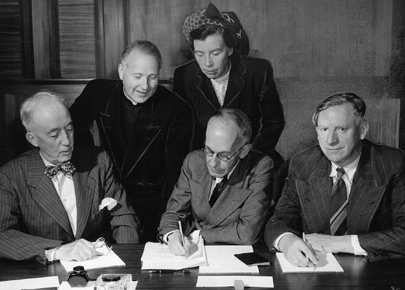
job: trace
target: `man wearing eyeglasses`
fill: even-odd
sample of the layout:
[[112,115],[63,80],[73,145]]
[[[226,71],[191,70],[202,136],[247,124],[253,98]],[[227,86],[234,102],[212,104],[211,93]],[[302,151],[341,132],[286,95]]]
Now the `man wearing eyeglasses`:
[[168,202],[167,208],[160,221],[159,234],[159,239],[169,244],[169,248],[175,255],[186,255],[189,245],[188,240],[183,238],[183,233],[193,239],[201,235],[206,243],[222,243],[251,245],[259,240],[262,227],[265,221],[272,195],[271,188],[274,162],[270,157],[258,151],[252,150],[250,142],[252,132],[250,122],[247,116],[237,109],[226,108],[218,111],[210,119],[208,123],[204,148],[190,153],[184,161],[180,177]]

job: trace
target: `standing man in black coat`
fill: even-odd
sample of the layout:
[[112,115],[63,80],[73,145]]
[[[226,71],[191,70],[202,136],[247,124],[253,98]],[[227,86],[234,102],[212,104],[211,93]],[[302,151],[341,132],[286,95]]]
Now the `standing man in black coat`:
[[183,32],[190,44],[195,60],[188,63],[176,69],[174,74],[173,89],[192,105],[195,116],[195,131],[193,143],[193,149],[203,148],[206,128],[209,119],[219,108],[235,108],[240,110],[248,116],[252,125],[252,142],[253,148],[269,155],[279,165],[282,161],[282,157],[274,150],[284,127],[284,119],[283,110],[273,78],[273,69],[267,60],[242,56],[238,51],[243,30],[238,20],[231,17],[232,13],[221,13],[213,4],[209,4],[206,10],[199,11],[186,18],[183,28]]
[[139,217],[141,226],[141,242],[157,240],[157,223],[178,178],[182,162],[189,151],[192,133],[192,112],[188,104],[180,97],[168,89],[158,84],[159,74],[162,64],[162,59],[159,49],[152,43],[148,41],[136,41],[128,46],[121,55],[121,61],[117,68],[121,80],[94,80],[88,83],[82,93],[76,100],[70,109],[75,128],[75,138],[78,145],[86,143],[94,143],[90,130],[94,121],[97,125],[100,145],[107,151],[113,161],[116,175],[123,185],[126,191],[128,200],[133,206]]

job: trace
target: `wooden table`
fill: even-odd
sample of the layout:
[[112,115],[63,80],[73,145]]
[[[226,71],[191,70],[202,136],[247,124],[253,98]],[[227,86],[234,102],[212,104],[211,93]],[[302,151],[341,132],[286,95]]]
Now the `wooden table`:
[[[381,289],[390,290],[392,285],[405,288],[405,259],[390,260],[370,263],[365,258],[342,254],[335,255],[345,273],[311,274],[283,274],[275,255],[269,253],[265,246],[254,247],[256,251],[270,260],[273,265],[260,267],[260,275],[273,276],[275,289],[328,289]],[[198,273],[198,268],[192,269],[191,274],[151,274],[141,271],[141,263],[140,259],[144,245],[114,245],[113,249],[121,258],[126,263],[126,267],[118,268],[107,268],[87,271],[92,279],[103,273],[125,273],[132,274],[133,280],[138,280],[138,289],[195,289]],[[58,276],[61,283],[69,277],[60,262],[47,266],[34,262],[19,262],[0,259],[0,281],[48,276]],[[225,288],[207,288],[211,289],[227,289]],[[262,288],[247,288],[251,289],[264,289]]]

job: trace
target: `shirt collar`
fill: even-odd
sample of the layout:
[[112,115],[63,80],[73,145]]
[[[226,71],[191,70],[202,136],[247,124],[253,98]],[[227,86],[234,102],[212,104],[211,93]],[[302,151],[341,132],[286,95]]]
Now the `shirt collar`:
[[[231,175],[232,174],[239,163],[240,161],[240,159],[238,159],[237,163],[235,165],[227,176],[228,179],[228,181]],[[216,177],[215,179],[215,183],[218,183],[222,181],[223,177],[221,178]]]
[[[353,181],[354,175],[356,171],[360,158],[361,154],[359,154],[359,156],[349,164],[343,167],[345,171],[345,176],[347,181],[348,180],[352,185]],[[336,165],[335,163],[331,162],[331,168],[330,177],[336,177],[337,175],[336,169],[341,166]]]

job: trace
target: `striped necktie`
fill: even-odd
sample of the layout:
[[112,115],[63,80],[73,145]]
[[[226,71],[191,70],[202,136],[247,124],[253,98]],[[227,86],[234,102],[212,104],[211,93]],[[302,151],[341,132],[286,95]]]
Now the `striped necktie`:
[[337,173],[337,177],[332,189],[332,192],[330,200],[330,223],[331,235],[342,235],[346,234],[347,228],[347,206],[348,202],[347,197],[347,191],[345,183],[342,177],[345,173],[343,168],[340,167],[336,169]]

